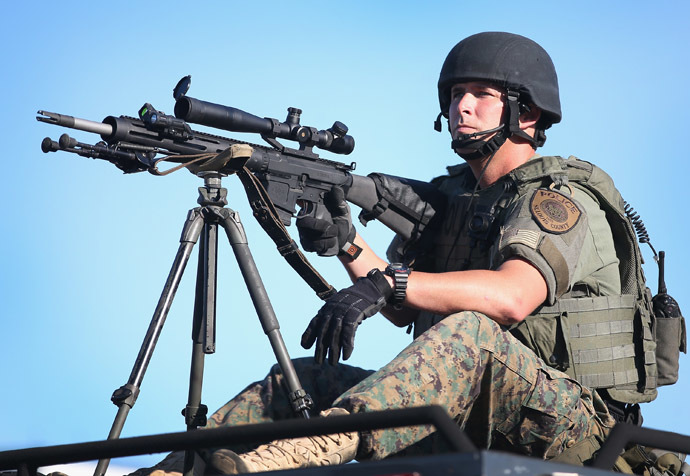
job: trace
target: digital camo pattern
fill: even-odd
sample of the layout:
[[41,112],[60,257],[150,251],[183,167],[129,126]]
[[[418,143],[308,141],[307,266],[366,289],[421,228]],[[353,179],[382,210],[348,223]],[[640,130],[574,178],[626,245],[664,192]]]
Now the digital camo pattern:
[[[341,364],[337,366],[317,365],[311,358],[294,360],[303,387],[317,403],[314,413],[333,405],[355,412],[363,412],[435,404],[443,406],[479,447],[503,449],[546,458],[555,457],[565,448],[591,435],[604,436],[612,422],[606,413],[596,414],[591,393],[566,375],[549,368],[531,352],[491,320],[477,313],[465,312],[449,316],[413,342],[391,362],[376,373]],[[250,386],[210,417],[209,427],[265,422],[294,417],[281,386],[285,385],[279,369],[275,366],[265,379]],[[379,459],[399,453],[409,454],[444,448],[429,426],[380,430],[362,435],[357,459]],[[231,448],[240,452],[248,448]]]
[[[290,418],[295,416],[286,396],[287,386],[279,366],[274,365],[264,380],[252,384],[214,413],[209,419],[208,428],[274,421]],[[374,372],[343,364],[335,366],[326,363],[319,365],[311,358],[300,358],[292,361],[303,388],[314,400],[315,405],[310,413],[317,414],[331,407],[336,398]]]
[[[222,426],[234,426],[275,421],[296,417],[287,399],[287,385],[278,365],[274,365],[264,379],[251,384],[209,417],[206,428],[214,428]],[[303,389],[316,401],[311,413],[316,416],[322,411],[332,407],[333,401],[345,391],[370,375],[373,371],[342,364],[332,366],[326,363],[322,365],[316,364],[313,358],[293,359],[293,363]],[[128,476],[161,476],[183,472],[184,452],[174,452],[153,467],[139,469]],[[254,449],[257,445],[248,442],[244,445],[238,445],[227,448],[237,453],[242,453]],[[205,461],[210,461],[210,454],[219,448],[211,448],[199,453]]]
[[[312,358],[293,360],[303,388],[315,399],[314,415],[331,406],[345,408],[352,413],[435,404],[442,406],[453,417],[478,447],[505,450],[549,459],[586,438],[603,439],[614,423],[597,396],[566,375],[548,367],[532,352],[488,318],[478,313],[464,312],[449,316],[414,341],[386,366],[374,372],[342,364],[335,366],[316,364]],[[275,365],[266,378],[249,386],[210,417],[207,427],[232,426],[273,421],[295,417],[286,397],[284,377]],[[429,425],[381,430],[362,434],[357,459],[381,459],[389,456],[425,453],[445,450],[444,442]],[[178,453],[154,468],[178,469],[183,457]],[[253,448],[249,441],[245,446],[229,448],[239,454]],[[137,476],[149,475],[152,470],[139,470]]]
[[[613,422],[606,412],[597,413],[591,392],[566,375],[548,367],[529,350],[491,320],[477,313],[464,312],[449,316],[418,338],[390,363],[345,393],[334,404],[354,412],[371,411],[434,404],[443,406],[479,447],[502,449],[550,459],[583,439],[592,435],[605,436]],[[423,450],[438,443],[430,436],[432,429],[428,427],[378,430],[363,436],[358,457],[380,459],[422,442]],[[603,408],[603,403],[597,402],[597,408]]]

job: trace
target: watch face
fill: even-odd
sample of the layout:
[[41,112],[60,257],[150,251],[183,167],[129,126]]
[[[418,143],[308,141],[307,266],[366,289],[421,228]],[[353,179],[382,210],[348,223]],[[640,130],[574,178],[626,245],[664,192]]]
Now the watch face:
[[401,263],[392,263],[388,265],[388,269],[396,273],[409,273],[409,268]]

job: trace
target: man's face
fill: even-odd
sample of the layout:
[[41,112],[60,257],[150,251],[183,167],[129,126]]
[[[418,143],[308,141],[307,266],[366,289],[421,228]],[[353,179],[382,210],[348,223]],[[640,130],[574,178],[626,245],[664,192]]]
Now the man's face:
[[[487,82],[474,81],[455,84],[451,89],[451,102],[449,112],[449,122],[452,138],[457,139],[461,135],[474,133],[496,128],[501,124],[504,108],[504,94],[502,90],[495,87]],[[477,139],[486,140],[490,139],[495,133],[484,136],[478,136]]]

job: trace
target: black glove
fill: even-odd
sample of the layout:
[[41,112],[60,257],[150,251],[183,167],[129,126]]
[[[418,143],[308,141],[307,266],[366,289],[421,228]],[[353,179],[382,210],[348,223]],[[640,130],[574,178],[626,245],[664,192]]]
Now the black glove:
[[316,252],[320,256],[331,256],[349,254],[354,260],[353,252],[348,250],[352,247],[356,232],[352,222],[349,206],[345,200],[342,188],[334,186],[331,191],[326,193],[324,197],[324,204],[332,216],[332,221],[308,216],[298,218],[296,222],[303,250]]
[[319,364],[323,363],[328,351],[328,360],[331,365],[336,365],[342,352],[343,360],[347,360],[353,353],[355,330],[363,320],[379,312],[386,304],[393,294],[393,290],[380,270],[374,269],[365,277],[360,278],[351,286],[340,291],[332,297],[328,299],[310,323],[302,336],[301,345],[308,350],[316,341],[315,359]]

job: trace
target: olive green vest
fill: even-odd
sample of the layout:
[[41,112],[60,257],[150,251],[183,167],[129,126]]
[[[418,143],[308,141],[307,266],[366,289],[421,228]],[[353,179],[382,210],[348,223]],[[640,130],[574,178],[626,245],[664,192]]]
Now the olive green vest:
[[[646,285],[641,265],[642,259],[634,229],[624,210],[624,201],[608,175],[593,164],[571,157],[567,160],[560,157],[538,157],[511,172],[509,176],[514,187],[503,194],[489,193],[475,201],[475,211],[485,208],[496,214],[497,221],[515,197],[523,196],[541,187],[569,184],[589,194],[604,212],[612,232],[616,255],[619,260],[621,294],[610,296],[591,296],[573,289],[559,297],[553,305],[541,307],[509,331],[549,365],[565,372],[584,385],[594,389],[606,389],[611,397],[619,401],[629,403],[647,402],[655,399],[657,383],[656,344],[652,331],[651,295]],[[447,193],[457,189],[467,193],[468,184],[463,182],[464,173],[457,174],[457,172],[434,181]],[[415,338],[444,317],[422,312],[414,323]],[[471,268],[484,267],[491,262],[490,251],[486,249],[474,251]],[[464,231],[453,229],[450,235],[456,254],[469,238],[462,236]],[[423,266],[438,272],[450,269],[459,269],[454,262],[447,261],[433,266]],[[443,255],[444,243],[437,242],[432,255]],[[467,221],[466,217],[450,218],[451,224]]]
[[517,169],[516,178],[522,187],[528,187],[530,183],[549,177],[554,180],[565,180],[590,193],[600,205],[612,230],[616,252],[620,262],[621,296],[578,296],[574,290],[561,296],[554,305],[541,307],[512,329],[512,333],[547,363],[567,373],[584,385],[594,389],[605,389],[614,400],[629,403],[649,402],[655,398],[657,385],[656,344],[653,334],[651,295],[645,284],[641,254],[633,227],[624,210],[624,202],[610,177],[595,165],[571,157],[567,160],[557,157],[548,159],[552,167],[530,167]]

